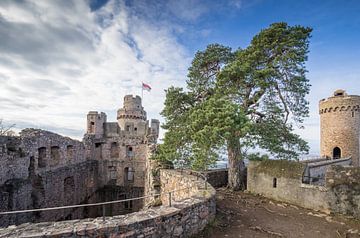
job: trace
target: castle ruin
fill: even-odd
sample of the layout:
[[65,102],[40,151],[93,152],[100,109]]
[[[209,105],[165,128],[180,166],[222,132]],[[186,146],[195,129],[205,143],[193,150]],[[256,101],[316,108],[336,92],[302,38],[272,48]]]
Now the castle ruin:
[[[102,112],[90,111],[87,116],[87,130],[82,142],[47,131],[36,129],[26,129],[21,131],[20,136],[16,137],[0,136],[0,211],[22,210],[109,201],[140,197],[154,190],[151,181],[150,162],[149,158],[157,141],[159,133],[159,121],[153,119],[149,124],[139,96],[126,95],[124,99],[124,106],[117,111],[117,122],[107,122],[106,114]],[[0,221],[0,227],[27,222],[54,221],[100,216],[102,214],[101,207],[84,207],[54,211],[47,211],[1,216]],[[142,209],[144,205],[144,200],[136,200],[106,206],[106,215],[113,215],[124,214]]]

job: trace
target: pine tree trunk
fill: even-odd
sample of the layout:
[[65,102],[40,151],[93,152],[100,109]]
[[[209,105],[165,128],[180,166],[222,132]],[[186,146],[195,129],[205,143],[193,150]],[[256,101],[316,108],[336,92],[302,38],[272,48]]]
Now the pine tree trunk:
[[228,187],[234,191],[244,189],[246,188],[245,164],[241,155],[240,144],[239,140],[237,139],[233,139],[235,140],[228,141],[227,149],[228,153],[228,162],[229,166],[228,173]]

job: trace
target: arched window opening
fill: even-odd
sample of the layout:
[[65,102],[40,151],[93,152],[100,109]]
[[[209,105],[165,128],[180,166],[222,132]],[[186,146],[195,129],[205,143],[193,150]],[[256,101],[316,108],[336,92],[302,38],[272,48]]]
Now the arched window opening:
[[46,147],[41,147],[39,148],[38,149],[38,166],[39,168],[43,168],[46,167]]
[[95,133],[95,122],[90,122],[90,133]]
[[51,149],[51,160],[52,164],[57,165],[59,163],[60,159],[60,148],[57,146],[52,146]]
[[339,147],[335,147],[333,150],[333,159],[340,159],[341,157],[341,149]]
[[111,144],[111,148],[110,150],[111,158],[118,158],[119,156],[119,148],[118,143],[114,142],[112,143]]
[[134,153],[133,148],[132,146],[127,146],[126,149],[126,153],[127,157],[134,157]]
[[35,161],[34,156],[31,156],[30,158],[30,162],[29,166],[28,171],[30,177],[35,175]]
[[68,159],[72,159],[74,154],[74,149],[73,145],[67,145],[67,149],[66,147],[67,151],[67,157]]
[[129,125],[126,126],[126,131],[129,132],[131,131],[131,126]]
[[131,167],[126,167],[124,172],[125,176],[125,181],[126,183],[131,182],[135,181],[134,180],[134,169]]
[[64,199],[66,205],[70,205],[74,204],[75,186],[74,177],[72,176],[68,177],[67,176],[64,180]]

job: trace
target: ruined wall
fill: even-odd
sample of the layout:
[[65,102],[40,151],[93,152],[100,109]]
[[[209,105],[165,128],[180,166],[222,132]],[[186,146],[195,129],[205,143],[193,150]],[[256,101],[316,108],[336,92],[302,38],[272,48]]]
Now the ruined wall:
[[[208,190],[203,190],[204,181],[191,175],[171,170],[163,170],[161,174],[163,190],[168,191],[174,188],[179,189],[183,188],[187,182],[189,186],[198,187],[190,193],[191,197],[188,197],[176,202],[174,201],[171,207],[167,206],[156,207],[135,213],[121,216],[107,217],[104,222],[101,218],[77,220],[62,222],[51,223],[29,224],[25,227],[10,227],[6,229],[0,230],[0,237],[15,237],[30,236],[34,238],[40,237],[109,237],[192,237],[203,229],[210,221],[214,219],[216,210],[215,201],[215,190],[208,184]],[[177,186],[174,182],[174,177],[178,178],[181,183]]]
[[21,147],[20,148],[21,143],[21,139],[18,137],[14,137],[0,136],[0,185],[4,183],[11,178],[14,179],[26,179],[29,173],[28,168],[30,164],[30,160]]
[[[87,116],[87,131],[82,142],[47,131],[35,129],[26,129],[21,132],[19,137],[0,137],[0,198],[3,202],[0,206],[1,211],[19,210],[98,202],[125,199],[144,196],[144,192],[150,190],[147,162],[150,156],[149,148],[156,144],[159,132],[159,120],[151,120],[151,127],[146,119],[146,113],[141,105],[141,97],[128,95],[124,99],[124,107],[118,110],[118,122],[107,122],[106,113],[93,111],[89,112]],[[82,208],[51,212],[39,212],[30,214],[11,216],[0,218],[0,226],[5,226],[13,223],[17,224],[31,220],[36,221],[70,219],[96,216],[102,212],[97,206],[93,208]],[[127,213],[140,210],[144,204],[144,200],[137,200],[126,204],[106,206],[106,214],[115,215]]]
[[[46,131],[35,129],[26,129],[21,132],[19,137],[7,138],[0,137],[2,141],[0,159],[0,202],[1,200],[0,211],[7,211],[31,209],[86,203],[99,187],[98,179],[98,165],[97,161],[86,160],[84,146],[81,142]],[[18,224],[30,221],[36,222],[63,219],[69,219],[85,217],[92,212],[81,209],[69,209],[60,211],[37,212],[25,214],[11,215],[0,216],[0,226],[6,226],[12,224]]]
[[321,135],[320,139],[321,145],[321,156],[333,158],[334,156],[333,151],[336,146],[341,150],[341,157],[351,157],[355,166],[360,166],[359,160],[360,124],[360,96],[352,95],[348,95],[342,90],[337,90],[334,94],[334,96],[320,101],[319,104],[320,121]]
[[282,160],[268,160],[262,162],[250,161],[248,168],[247,183],[247,190],[253,193],[259,194],[273,199],[298,205],[307,208],[321,210],[325,212],[329,212],[329,207],[326,201],[327,194],[326,189],[316,186],[305,184],[302,183],[302,176],[305,169],[305,165],[297,162]]

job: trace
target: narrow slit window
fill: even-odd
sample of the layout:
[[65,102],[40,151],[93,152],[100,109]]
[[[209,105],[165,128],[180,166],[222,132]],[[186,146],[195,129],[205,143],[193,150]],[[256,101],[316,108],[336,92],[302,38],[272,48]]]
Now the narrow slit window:
[[273,188],[276,188],[277,186],[277,178],[273,178]]

